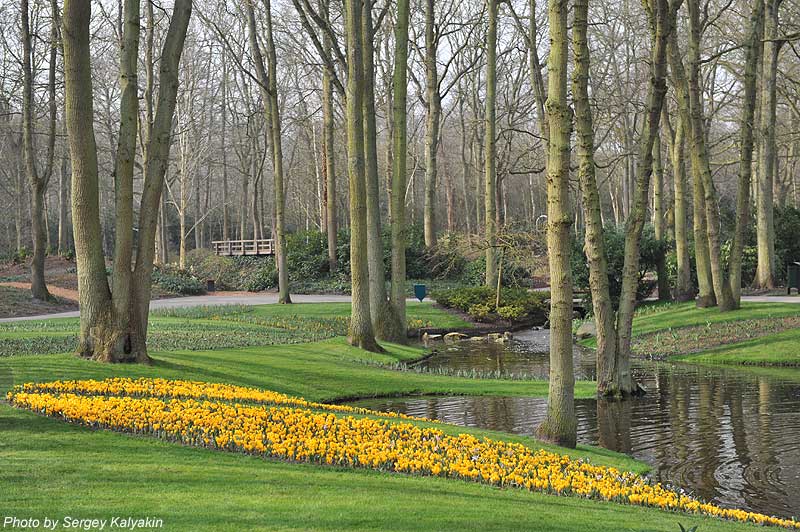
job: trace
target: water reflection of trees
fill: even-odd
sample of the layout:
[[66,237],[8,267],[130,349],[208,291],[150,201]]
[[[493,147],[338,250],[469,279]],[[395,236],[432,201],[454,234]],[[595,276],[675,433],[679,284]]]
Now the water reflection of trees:
[[597,421],[598,441],[600,446],[626,453],[631,453],[632,449],[631,430],[631,423],[632,401],[598,399],[596,403],[597,411]]
[[[800,420],[800,386],[764,375],[668,363],[646,363],[637,368],[637,377],[647,383],[649,393],[645,397],[626,401],[576,400],[579,439],[582,443],[597,444],[609,449],[630,454],[653,465],[653,475],[657,480],[688,488],[696,495],[726,505],[749,508],[768,513],[788,516],[800,506],[800,444],[795,432]],[[458,424],[531,435],[545,413],[546,398],[450,397],[391,401],[391,405],[368,405],[374,408],[387,408]]]

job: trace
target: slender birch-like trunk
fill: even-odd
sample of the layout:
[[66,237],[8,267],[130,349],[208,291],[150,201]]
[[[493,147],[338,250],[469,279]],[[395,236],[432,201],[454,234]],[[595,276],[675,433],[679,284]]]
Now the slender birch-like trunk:
[[486,286],[493,287],[497,282],[497,252],[496,248],[497,234],[496,208],[497,196],[496,154],[496,61],[498,0],[487,0],[488,18],[488,32],[486,44],[486,90],[485,113],[484,146],[484,172],[485,200],[484,211],[486,250]]
[[426,122],[424,143],[425,147],[425,186],[423,223],[425,245],[430,248],[435,246],[437,242],[436,227],[436,196],[438,171],[437,164],[437,156],[439,141],[439,134],[441,115],[441,99],[438,86],[439,82],[437,67],[437,47],[435,31],[434,8],[435,4],[434,0],[425,0],[425,68],[426,84],[425,88]]

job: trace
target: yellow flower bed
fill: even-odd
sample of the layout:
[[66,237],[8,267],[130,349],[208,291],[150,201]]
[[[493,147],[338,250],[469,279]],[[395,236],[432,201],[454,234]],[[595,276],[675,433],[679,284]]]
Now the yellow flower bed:
[[[520,444],[461,434],[453,437],[436,428],[423,428],[410,423],[348,416],[315,410],[349,408],[308,402],[276,393],[225,385],[155,379],[112,379],[105,381],[72,381],[18,386],[6,395],[11,404],[53,417],[95,428],[150,435],[186,444],[274,457],[283,459],[414,474],[459,478],[504,487],[512,487],[708,515],[754,523],[800,528],[800,522],[740,510],[720,508],[651,482],[638,475],[541,450],[536,451]],[[245,405],[229,401],[245,401],[278,405],[255,404]]]
[[187,398],[220,401],[255,403],[267,405],[292,406],[319,410],[413,420],[429,420],[392,412],[379,412],[364,408],[341,405],[318,403],[272,391],[220,383],[212,383],[154,378],[131,379],[127,378],[111,378],[106,380],[58,381],[43,383],[27,383],[17,388],[25,393],[71,393],[88,395],[175,398]]

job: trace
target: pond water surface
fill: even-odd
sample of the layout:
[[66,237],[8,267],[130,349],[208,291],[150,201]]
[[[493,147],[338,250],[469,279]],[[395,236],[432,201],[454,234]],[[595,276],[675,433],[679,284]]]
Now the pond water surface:
[[[728,507],[736,507],[783,517],[800,516],[800,371],[788,369],[725,369],[681,363],[637,361],[634,368],[635,377],[649,390],[646,396],[625,401],[577,400],[578,438],[581,443],[596,445],[628,454],[651,465],[653,477],[659,481],[687,489],[703,499]],[[360,406],[426,417],[464,426],[479,427],[532,436],[545,414],[547,399],[518,397],[408,397],[359,401]],[[451,346],[441,346],[437,352],[419,364],[431,369],[447,368],[452,371],[498,372],[507,375],[546,377],[548,369],[547,330],[520,333],[510,345],[464,342]],[[576,379],[594,379],[595,365],[593,351],[575,347]]]

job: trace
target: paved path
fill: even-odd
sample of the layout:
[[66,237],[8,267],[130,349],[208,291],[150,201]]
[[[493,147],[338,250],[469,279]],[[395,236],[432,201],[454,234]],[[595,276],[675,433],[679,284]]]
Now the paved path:
[[[149,309],[203,306],[208,305],[228,305],[232,304],[251,305],[257,305],[277,303],[278,299],[278,293],[219,292],[212,295],[191,296],[176,298],[166,298],[151,301]],[[323,302],[350,302],[350,296],[344,295],[291,295],[292,301],[298,303]],[[0,322],[8,322],[56,318],[79,317],[79,311],[71,311],[42,315],[6,318],[1,318]]]

